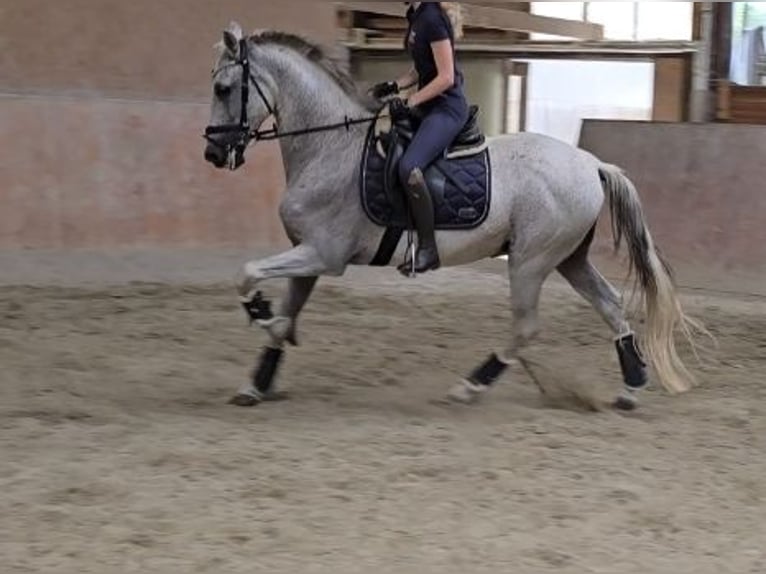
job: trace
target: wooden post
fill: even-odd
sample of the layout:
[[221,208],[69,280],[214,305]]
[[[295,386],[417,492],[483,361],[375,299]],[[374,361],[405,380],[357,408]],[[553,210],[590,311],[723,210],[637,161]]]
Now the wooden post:
[[717,91],[717,102],[716,119],[719,121],[731,121],[731,83],[727,80],[722,80],[718,82]]
[[686,103],[689,86],[689,70],[690,64],[688,58],[680,56],[660,57],[655,59],[655,70],[653,116],[653,121],[682,122],[686,120],[688,115]]
[[713,117],[713,103],[711,89],[711,69],[712,59],[711,54],[713,47],[713,10],[714,2],[702,2],[694,4],[695,12],[694,34],[697,36],[698,48],[693,61],[692,84],[690,99],[691,121],[702,123],[710,121]]

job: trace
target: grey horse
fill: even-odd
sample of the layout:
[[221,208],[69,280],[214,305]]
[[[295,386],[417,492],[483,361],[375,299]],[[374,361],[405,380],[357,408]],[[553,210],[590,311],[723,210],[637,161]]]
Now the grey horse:
[[[448,390],[447,396],[455,401],[474,402],[514,361],[528,367],[521,353],[539,331],[538,308],[543,282],[556,270],[594,307],[613,332],[625,383],[614,405],[624,409],[636,408],[638,391],[648,384],[647,367],[652,366],[657,379],[671,395],[689,390],[695,381],[677,353],[673,335],[678,330],[692,342],[690,327],[696,325],[681,308],[669,267],[653,244],[635,187],[619,168],[602,162],[589,153],[549,137],[528,133],[487,138],[492,166],[492,196],[488,218],[476,229],[437,231],[437,242],[443,266],[449,267],[507,254],[513,320],[508,344]],[[343,124],[346,119],[370,117],[371,101],[357,90],[351,78],[317,46],[293,34],[268,31],[245,37],[236,22],[231,24],[216,47],[219,52],[212,76],[213,93],[205,159],[219,168],[236,168],[244,162],[245,147],[251,142],[252,126],[262,126],[271,115],[276,119],[287,184],[280,205],[280,219],[294,248],[275,256],[246,263],[237,276],[237,290],[246,308],[271,337],[252,380],[240,388],[232,403],[251,406],[267,399],[286,343],[295,344],[296,321],[320,276],[342,276],[349,265],[369,266],[386,231],[367,217],[360,198],[359,177],[367,124]],[[631,268],[646,312],[645,332],[641,342],[642,352],[626,318],[621,297],[589,261],[589,251],[604,202],[609,203],[616,249],[626,240]],[[288,278],[288,290],[275,314],[266,309],[257,288],[264,280]],[[404,238],[397,247],[392,265],[403,260],[408,252]],[[325,125],[326,130],[301,131]]]

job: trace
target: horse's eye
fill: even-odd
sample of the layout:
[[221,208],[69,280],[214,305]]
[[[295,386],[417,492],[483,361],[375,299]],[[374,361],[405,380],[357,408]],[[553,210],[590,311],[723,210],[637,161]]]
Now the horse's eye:
[[219,84],[215,84],[214,89],[215,93],[219,98],[223,98],[229,95],[231,91],[231,87],[226,85]]

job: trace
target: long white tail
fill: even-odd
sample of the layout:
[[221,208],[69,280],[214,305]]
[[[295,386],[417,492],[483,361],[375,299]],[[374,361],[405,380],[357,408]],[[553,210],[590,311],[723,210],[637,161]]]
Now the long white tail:
[[603,187],[609,200],[615,249],[619,248],[624,237],[627,242],[631,273],[635,273],[635,279],[646,308],[646,329],[641,343],[647,360],[654,369],[661,384],[671,393],[681,393],[689,390],[696,381],[679,356],[675,345],[674,334],[678,328],[693,346],[691,327],[703,329],[700,324],[686,316],[679,301],[669,266],[657,250],[647,227],[639,197],[636,188],[619,167],[603,164],[598,168]]

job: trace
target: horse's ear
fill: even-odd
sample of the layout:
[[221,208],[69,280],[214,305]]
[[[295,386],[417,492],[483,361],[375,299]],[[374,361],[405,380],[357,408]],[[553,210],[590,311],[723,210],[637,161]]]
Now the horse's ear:
[[227,50],[232,56],[237,57],[239,49],[239,43],[236,37],[229,31],[227,30],[223,32],[223,39],[224,45]]
[[234,57],[238,57],[239,47],[239,43],[243,36],[242,30],[238,23],[233,22],[229,24],[229,26],[223,33],[223,40],[226,48]]

